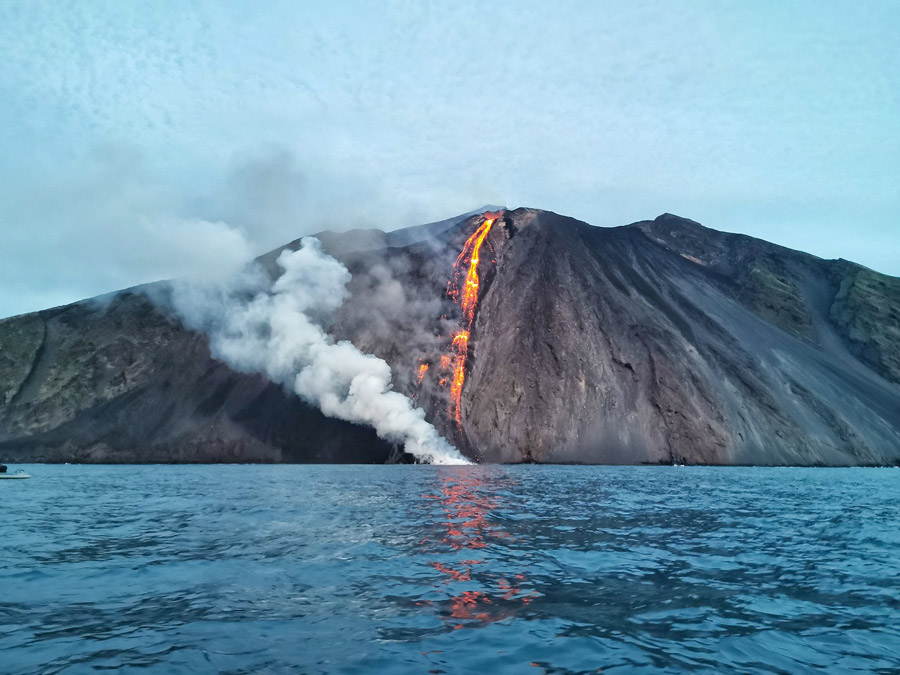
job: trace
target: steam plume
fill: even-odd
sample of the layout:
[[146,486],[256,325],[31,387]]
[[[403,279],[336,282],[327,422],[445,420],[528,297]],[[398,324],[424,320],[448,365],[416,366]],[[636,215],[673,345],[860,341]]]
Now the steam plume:
[[284,251],[277,260],[284,273],[274,282],[259,268],[252,268],[229,282],[216,284],[176,283],[173,295],[175,308],[192,328],[204,331],[209,337],[212,352],[237,370],[262,373],[287,387],[331,417],[372,426],[381,438],[404,445],[405,449],[422,461],[438,464],[461,464],[469,462],[424,419],[424,411],[414,406],[409,398],[391,389],[391,372],[388,364],[377,356],[364,354],[348,341],[335,342],[321,326],[340,308],[348,294],[346,286],[352,276],[341,263],[323,252],[317,238],[306,237],[297,251]]

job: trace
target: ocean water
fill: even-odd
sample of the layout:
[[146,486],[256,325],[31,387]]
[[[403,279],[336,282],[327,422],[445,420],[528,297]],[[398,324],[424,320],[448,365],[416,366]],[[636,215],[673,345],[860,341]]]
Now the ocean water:
[[0,673],[419,673],[836,672],[900,672],[900,469],[777,469],[673,467],[177,466],[32,466],[32,480],[0,482]]

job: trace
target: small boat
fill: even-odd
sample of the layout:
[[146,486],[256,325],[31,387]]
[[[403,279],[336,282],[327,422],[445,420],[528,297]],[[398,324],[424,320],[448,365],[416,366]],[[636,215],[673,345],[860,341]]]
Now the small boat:
[[30,475],[21,470],[14,473],[7,473],[7,467],[0,462],[0,479],[23,479],[30,478]]

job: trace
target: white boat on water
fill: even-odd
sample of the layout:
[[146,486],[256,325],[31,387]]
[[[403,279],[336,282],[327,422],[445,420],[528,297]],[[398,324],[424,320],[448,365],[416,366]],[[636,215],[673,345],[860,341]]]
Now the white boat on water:
[[23,479],[30,478],[30,475],[21,470],[14,473],[7,473],[7,468],[4,464],[0,464],[0,480],[5,479]]

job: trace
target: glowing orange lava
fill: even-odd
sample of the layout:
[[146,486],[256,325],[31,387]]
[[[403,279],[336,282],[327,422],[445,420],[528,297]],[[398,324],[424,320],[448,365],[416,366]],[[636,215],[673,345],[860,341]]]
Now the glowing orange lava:
[[421,363],[418,368],[417,377],[417,386],[422,384],[422,382],[429,368],[430,364],[426,363]]
[[503,212],[493,213],[484,213],[485,220],[466,241],[461,252],[454,264],[453,274],[448,284],[448,294],[462,309],[462,328],[454,334],[452,339],[453,359],[453,374],[451,380],[451,407],[456,419],[457,425],[461,425],[461,394],[465,379],[465,367],[468,350],[468,343],[478,300],[480,280],[478,270],[481,248],[488,235],[493,224]]

